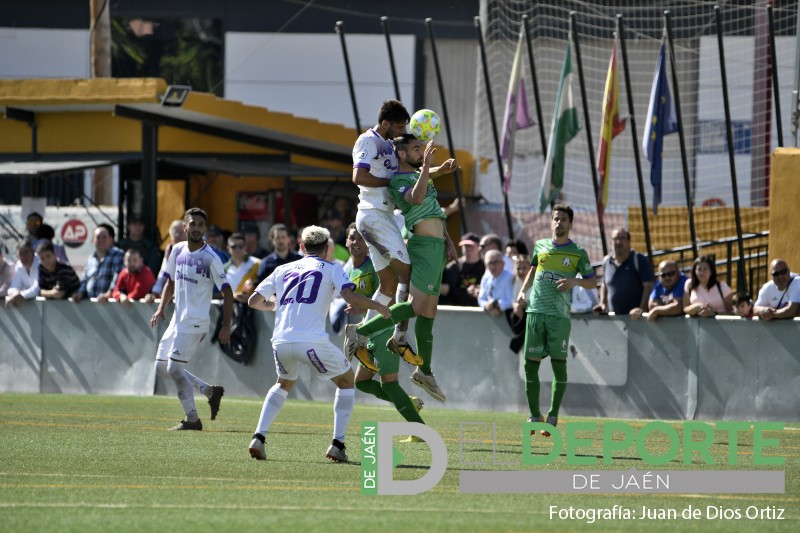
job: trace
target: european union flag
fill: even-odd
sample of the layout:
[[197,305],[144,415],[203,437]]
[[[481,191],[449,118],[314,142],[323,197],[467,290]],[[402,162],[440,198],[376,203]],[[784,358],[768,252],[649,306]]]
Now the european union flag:
[[657,208],[661,201],[662,183],[662,161],[663,139],[665,135],[676,132],[678,128],[676,112],[672,101],[666,76],[666,42],[662,40],[653,80],[642,146],[645,154],[651,165],[651,183],[654,189],[653,204],[653,211],[657,214]]

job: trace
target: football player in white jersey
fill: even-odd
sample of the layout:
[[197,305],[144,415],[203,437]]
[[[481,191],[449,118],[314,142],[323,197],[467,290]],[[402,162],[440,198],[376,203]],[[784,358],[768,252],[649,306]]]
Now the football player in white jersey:
[[232,290],[226,279],[224,267],[219,257],[203,240],[207,222],[207,214],[201,208],[191,208],[184,214],[184,219],[188,240],[175,245],[166,263],[164,274],[166,280],[159,305],[150,322],[152,327],[156,326],[158,321],[165,318],[165,308],[175,294],[175,329],[166,370],[175,382],[179,399],[186,417],[172,430],[202,430],[202,423],[199,418],[195,406],[193,386],[186,374],[188,362],[208,332],[210,324],[209,309],[215,284],[220,287],[224,298],[223,313],[223,324],[218,336],[220,343],[225,344],[229,341],[233,302]]
[[[388,306],[395,298],[398,303],[405,302],[408,298],[411,265],[407,249],[394,217],[394,203],[388,191],[388,186],[398,167],[398,163],[392,140],[403,134],[411,116],[399,100],[386,100],[379,110],[377,125],[359,136],[353,148],[353,183],[359,186],[359,200],[356,227],[369,247],[369,254],[379,278],[379,286],[372,299]],[[413,352],[406,339],[407,320],[396,327],[395,333],[386,347],[411,364],[416,365],[422,364],[422,359]],[[431,176],[438,176],[456,170],[455,160],[450,159],[439,167],[431,169]],[[358,354],[358,347],[345,340],[345,347],[348,357],[368,358],[367,354]],[[365,320],[372,318],[375,314],[368,311]],[[351,329],[356,328],[354,324],[347,326]]]
[[355,401],[353,372],[349,361],[338,348],[331,343],[325,329],[325,323],[331,302],[338,292],[350,304],[356,307],[373,309],[385,317],[391,316],[388,307],[354,292],[355,287],[339,264],[325,260],[330,247],[328,230],[317,226],[308,226],[303,231],[300,242],[305,254],[305,258],[279,267],[258,285],[248,302],[251,308],[267,311],[276,310],[275,324],[271,341],[278,377],[277,382],[266,395],[257,427],[249,448],[250,456],[261,461],[266,459],[264,442],[268,429],[280,411],[286,398],[297,380],[299,363],[305,364],[321,379],[330,379],[337,387],[334,403],[334,425],[333,440],[326,453],[326,457],[337,462],[348,462],[344,441],[346,431]]

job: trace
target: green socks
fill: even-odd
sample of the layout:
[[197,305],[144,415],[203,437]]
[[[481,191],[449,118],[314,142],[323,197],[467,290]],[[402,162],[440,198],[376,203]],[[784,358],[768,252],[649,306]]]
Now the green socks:
[[549,413],[549,416],[557,417],[567,386],[567,362],[563,359],[551,359],[551,362],[554,375],[554,379],[552,389],[551,405]]
[[402,388],[398,382],[387,382],[379,384],[383,393],[390,398],[390,400],[395,406],[398,412],[409,422],[413,422],[424,423],[420,416],[414,407],[408,395]]
[[434,319],[420,316],[416,318],[415,327],[415,333],[418,355],[423,358],[424,363],[419,368],[424,374],[429,375],[432,373],[431,367],[433,340],[433,327]]
[[539,405],[540,383],[538,374],[540,361],[526,360],[524,367],[526,376],[525,391],[531,415],[531,417],[537,420],[541,418],[540,406]]
[[381,385],[378,381],[371,380],[357,381],[356,380],[355,385],[358,390],[365,393],[370,394],[382,400],[392,403],[392,399],[382,390]]
[[387,319],[379,315],[366,322],[363,326],[359,327],[357,331],[360,335],[369,336],[373,334],[384,330],[393,325],[409,319],[415,316],[411,302],[402,302],[391,307],[391,318]]

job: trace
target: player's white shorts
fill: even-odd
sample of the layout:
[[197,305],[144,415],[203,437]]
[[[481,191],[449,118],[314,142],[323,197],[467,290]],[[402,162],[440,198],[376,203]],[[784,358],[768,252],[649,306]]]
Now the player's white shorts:
[[356,227],[368,245],[370,256],[376,272],[382,270],[387,267],[392,259],[396,259],[406,264],[411,263],[406,246],[396,222],[393,212],[388,212],[377,209],[358,210],[356,217]]
[[339,348],[329,342],[315,343],[299,342],[295,343],[285,343],[273,346],[273,353],[278,377],[295,382],[298,378],[298,365],[302,363],[310,367],[319,379],[331,379],[346,373],[351,367],[350,363]]
[[176,331],[174,334],[172,344],[169,353],[169,359],[181,362],[188,362],[194,354],[207,333],[187,333]]
[[176,331],[176,322],[175,313],[173,313],[172,317],[158,345],[156,356],[156,360],[167,361],[169,357],[169,354]]

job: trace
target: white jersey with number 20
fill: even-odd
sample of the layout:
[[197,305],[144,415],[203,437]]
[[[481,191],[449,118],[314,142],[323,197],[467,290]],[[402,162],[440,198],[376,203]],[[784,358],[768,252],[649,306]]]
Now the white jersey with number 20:
[[339,264],[329,262],[314,256],[308,256],[299,260],[277,267],[275,271],[258,285],[256,291],[268,301],[275,294],[276,314],[274,332],[271,340],[273,345],[298,342],[319,343],[330,341],[325,329],[325,322],[332,299],[343,289],[356,287],[349,279]]

